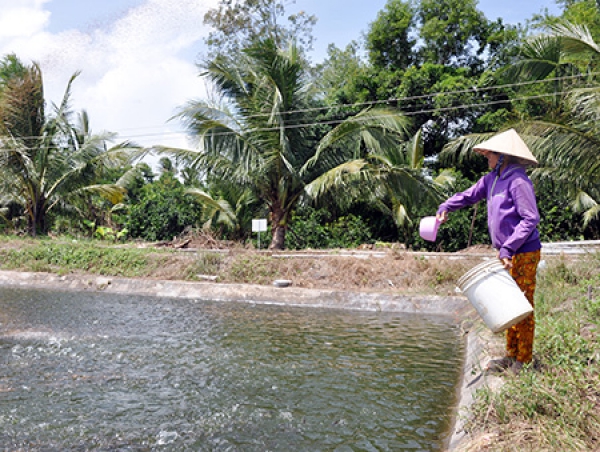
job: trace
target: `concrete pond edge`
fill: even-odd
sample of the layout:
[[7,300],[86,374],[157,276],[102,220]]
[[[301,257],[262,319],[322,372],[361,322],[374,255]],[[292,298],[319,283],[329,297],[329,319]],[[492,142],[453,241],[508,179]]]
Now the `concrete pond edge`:
[[120,294],[130,294],[228,302],[239,302],[320,308],[330,308],[379,312],[399,312],[446,317],[460,327],[465,341],[465,352],[461,383],[457,390],[458,403],[454,415],[454,425],[447,441],[447,450],[458,450],[469,439],[464,427],[476,391],[485,386],[495,388],[502,384],[500,377],[485,375],[482,371],[485,362],[489,360],[490,346],[499,339],[483,325],[476,312],[464,296],[434,296],[365,292],[352,292],[335,290],[298,288],[291,285],[283,287],[279,285],[270,286],[247,284],[226,284],[210,282],[197,282],[122,278],[91,275],[60,275],[49,273],[0,271],[0,286],[66,291],[87,291]]

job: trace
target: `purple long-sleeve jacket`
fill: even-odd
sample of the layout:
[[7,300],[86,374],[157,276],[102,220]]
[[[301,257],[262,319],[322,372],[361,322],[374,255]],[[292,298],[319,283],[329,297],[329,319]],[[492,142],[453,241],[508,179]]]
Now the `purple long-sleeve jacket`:
[[444,211],[451,212],[476,203],[484,199],[487,199],[488,225],[493,247],[499,250],[499,258],[511,258],[516,254],[534,251],[540,249],[541,245],[537,228],[540,219],[533,186],[523,167],[519,165],[508,165],[499,177],[497,171],[492,171],[484,176],[474,185],[465,191],[454,195],[438,207],[438,214]]

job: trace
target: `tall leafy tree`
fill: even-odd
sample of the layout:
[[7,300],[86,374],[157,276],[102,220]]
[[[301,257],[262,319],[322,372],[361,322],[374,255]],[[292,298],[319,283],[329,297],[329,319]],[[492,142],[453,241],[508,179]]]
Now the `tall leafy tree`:
[[478,0],[421,0],[417,14],[418,19],[421,25],[420,36],[423,40],[421,50],[424,60],[438,64],[457,66],[461,65],[473,67],[479,65],[488,48],[488,39],[494,30],[494,24],[490,23],[482,12],[476,8]]
[[22,206],[26,218],[29,233],[34,236],[48,231],[47,215],[61,209],[75,211],[82,208],[82,199],[91,194],[98,195],[115,204],[121,200],[125,192],[124,188],[116,184],[97,184],[101,172],[106,166],[123,165],[132,157],[132,144],[126,143],[106,150],[106,142],[112,135],[92,135],[86,113],[79,116],[79,122],[73,122],[68,103],[72,84],[78,74],[74,74],[69,81],[62,102],[54,108],[54,114],[46,115],[43,91],[42,73],[38,65],[25,66],[12,55],[4,58],[0,64],[3,82],[0,101],[0,191],[6,200]]
[[274,0],[220,0],[218,6],[208,11],[204,18],[204,23],[213,28],[206,40],[209,50],[209,57],[214,57],[219,54],[227,54],[240,53],[242,49],[259,40],[269,39],[274,41],[278,47],[285,48],[293,40],[306,51],[311,50],[313,41],[312,28],[317,21],[316,17],[301,11],[286,16],[286,6],[296,1]]
[[[414,130],[422,129],[425,155],[435,156],[449,140],[475,129],[497,123],[497,117],[489,110],[503,107],[499,103],[489,104],[490,97],[478,88],[487,86],[489,78],[484,75],[488,67],[495,66],[511,57],[512,53],[508,50],[519,34],[519,28],[504,25],[502,20],[488,21],[476,7],[476,1],[443,0],[412,2],[400,0],[389,0],[374,22],[369,25],[365,43],[369,57],[369,64],[357,71],[349,72],[349,78],[338,84],[330,86],[327,97],[342,103],[386,103],[402,110],[413,119]],[[339,60],[326,61],[334,70],[339,64]],[[479,119],[488,112],[483,121]],[[348,59],[348,68],[352,60]]]
[[370,24],[369,30],[366,39],[366,46],[369,53],[369,59],[376,68],[395,69],[405,69],[416,62],[415,48],[417,41],[414,35],[416,26],[415,9],[410,3],[399,0],[389,0],[374,22]]
[[137,237],[152,241],[159,240],[171,240],[184,232],[190,227],[194,227],[200,224],[202,209],[194,200],[186,196],[186,189],[173,172],[166,171],[162,173],[158,180],[143,185],[134,203],[129,203],[125,206],[126,214],[124,220],[124,225],[131,237]]
[[596,0],[556,0],[556,4],[562,7],[561,15],[556,16],[552,15],[545,9],[542,14],[535,15],[532,21],[533,28],[543,31],[547,31],[549,25],[555,25],[560,23],[566,21],[574,25],[585,25],[588,29],[596,42],[600,41],[600,19],[598,12],[600,9],[600,1]]
[[[315,86],[322,96],[327,104],[333,107],[340,104],[350,104],[357,100],[357,94],[354,90],[355,85],[352,81],[369,76],[365,63],[359,52],[359,44],[354,41],[347,45],[345,49],[339,49],[333,44],[329,45],[327,51],[328,55],[324,62],[320,63],[316,68]],[[324,112],[332,111],[333,109]]]
[[[319,130],[312,98],[306,82],[306,72],[296,47],[292,44],[287,51],[281,51],[271,39],[257,43],[244,51],[244,58],[230,58],[222,55],[206,63],[205,74],[223,96],[223,102],[215,105],[204,101],[191,102],[182,112],[181,117],[186,121],[190,131],[198,139],[198,150],[162,150],[162,152],[174,152],[181,158],[186,158],[190,165],[201,168],[207,176],[225,179],[252,190],[255,196],[265,202],[268,209],[272,234],[271,249],[283,249],[285,245],[285,234],[293,210],[305,193],[306,185],[328,170],[346,161],[360,157],[368,148],[394,146],[401,141],[407,122],[401,115],[389,110],[370,109],[338,122],[329,134],[321,138],[314,132]],[[336,152],[324,152],[333,148]]]

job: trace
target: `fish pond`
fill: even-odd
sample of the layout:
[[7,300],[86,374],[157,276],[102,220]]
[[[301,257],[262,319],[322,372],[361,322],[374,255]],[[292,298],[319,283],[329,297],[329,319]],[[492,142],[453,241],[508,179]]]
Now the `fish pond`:
[[452,429],[463,362],[464,346],[458,327],[445,318],[410,314],[305,308],[232,302],[219,302],[93,293],[0,288],[0,450],[49,451],[350,451],[443,451]]

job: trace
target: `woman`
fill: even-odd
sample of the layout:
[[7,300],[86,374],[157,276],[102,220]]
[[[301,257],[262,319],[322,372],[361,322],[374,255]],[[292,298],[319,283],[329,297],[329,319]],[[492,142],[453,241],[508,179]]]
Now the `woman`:
[[[527,165],[537,164],[537,161],[515,130],[510,129],[474,147],[473,150],[487,158],[489,167],[492,171],[484,176],[474,185],[465,191],[456,194],[440,205],[437,212],[437,217],[442,223],[448,220],[448,213],[476,203],[486,198],[488,213],[488,226],[493,246],[498,250],[498,257],[533,306],[537,266],[540,260],[541,244],[538,231],[539,215],[533,185],[525,171]],[[533,313],[506,331],[506,357],[489,362],[488,369],[497,371],[509,369],[515,374],[519,372],[523,365],[532,361],[533,344],[535,323]]]

